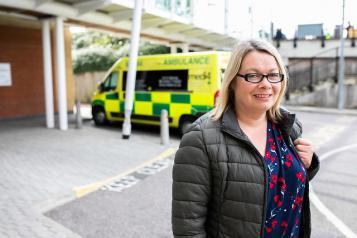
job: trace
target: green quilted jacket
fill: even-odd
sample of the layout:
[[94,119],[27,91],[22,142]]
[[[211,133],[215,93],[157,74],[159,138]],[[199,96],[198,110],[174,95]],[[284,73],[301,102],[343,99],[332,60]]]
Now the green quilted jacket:
[[[173,170],[172,205],[172,226],[174,237],[217,238],[244,238],[263,237],[263,226],[266,212],[268,184],[267,179],[267,171],[263,162],[263,158],[240,128],[233,110],[228,108],[220,121],[212,121],[209,113],[199,118],[183,136],[180,146],[176,154]],[[281,108],[283,119],[278,125],[286,141],[290,143],[301,135],[302,129],[300,122],[295,119],[295,115]],[[311,227],[309,196],[309,187],[307,183],[304,199],[299,237],[306,238],[310,237]],[[319,158],[314,154],[311,166],[308,170],[308,179],[312,179],[319,169]]]

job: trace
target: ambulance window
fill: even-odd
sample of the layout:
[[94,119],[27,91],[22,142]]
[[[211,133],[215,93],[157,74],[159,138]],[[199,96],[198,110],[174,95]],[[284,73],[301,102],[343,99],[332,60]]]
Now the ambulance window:
[[110,84],[111,75],[109,75],[106,79],[103,84],[104,84],[104,90],[107,90],[109,88]]
[[162,71],[151,71],[150,74],[150,78],[148,78],[147,82],[148,86],[150,86],[152,91],[171,91],[175,90],[179,91],[183,91],[187,90],[188,70],[164,70]]
[[110,89],[116,89],[118,80],[118,72],[114,72],[111,74],[110,85]]
[[118,73],[116,72],[112,72],[106,79],[104,83],[104,91],[108,91],[111,90],[116,89],[117,85],[118,77]]
[[[137,71],[136,80],[135,90],[138,91],[187,91],[188,70],[152,70],[150,71]],[[123,90],[125,90],[126,84],[127,72],[124,72],[123,77]]]

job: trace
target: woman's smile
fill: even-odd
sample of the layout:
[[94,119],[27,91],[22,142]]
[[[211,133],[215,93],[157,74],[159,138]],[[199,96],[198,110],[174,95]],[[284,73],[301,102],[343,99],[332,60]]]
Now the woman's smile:
[[254,94],[253,96],[259,99],[270,99],[272,96],[272,94]]

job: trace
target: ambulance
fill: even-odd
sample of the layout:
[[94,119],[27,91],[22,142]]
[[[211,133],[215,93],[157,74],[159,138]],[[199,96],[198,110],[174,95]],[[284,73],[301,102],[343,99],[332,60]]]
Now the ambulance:
[[[219,95],[219,91],[223,77],[230,55],[228,52],[210,51],[208,52],[200,52],[143,56],[138,56],[134,102],[131,119],[133,123],[137,123],[151,125],[160,125],[160,115],[162,110],[166,109],[168,113],[169,127],[178,128],[182,134],[188,126],[200,116],[209,111],[213,108]],[[92,113],[93,119],[96,125],[102,125],[112,121],[124,121],[125,92],[128,73],[128,57],[122,57],[109,70],[99,85],[92,99]]]

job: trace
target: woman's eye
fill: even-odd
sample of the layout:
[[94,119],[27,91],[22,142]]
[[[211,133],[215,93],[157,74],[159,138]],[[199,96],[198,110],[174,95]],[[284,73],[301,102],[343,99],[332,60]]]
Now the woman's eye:
[[260,77],[256,74],[249,74],[248,77],[251,78],[257,78]]

